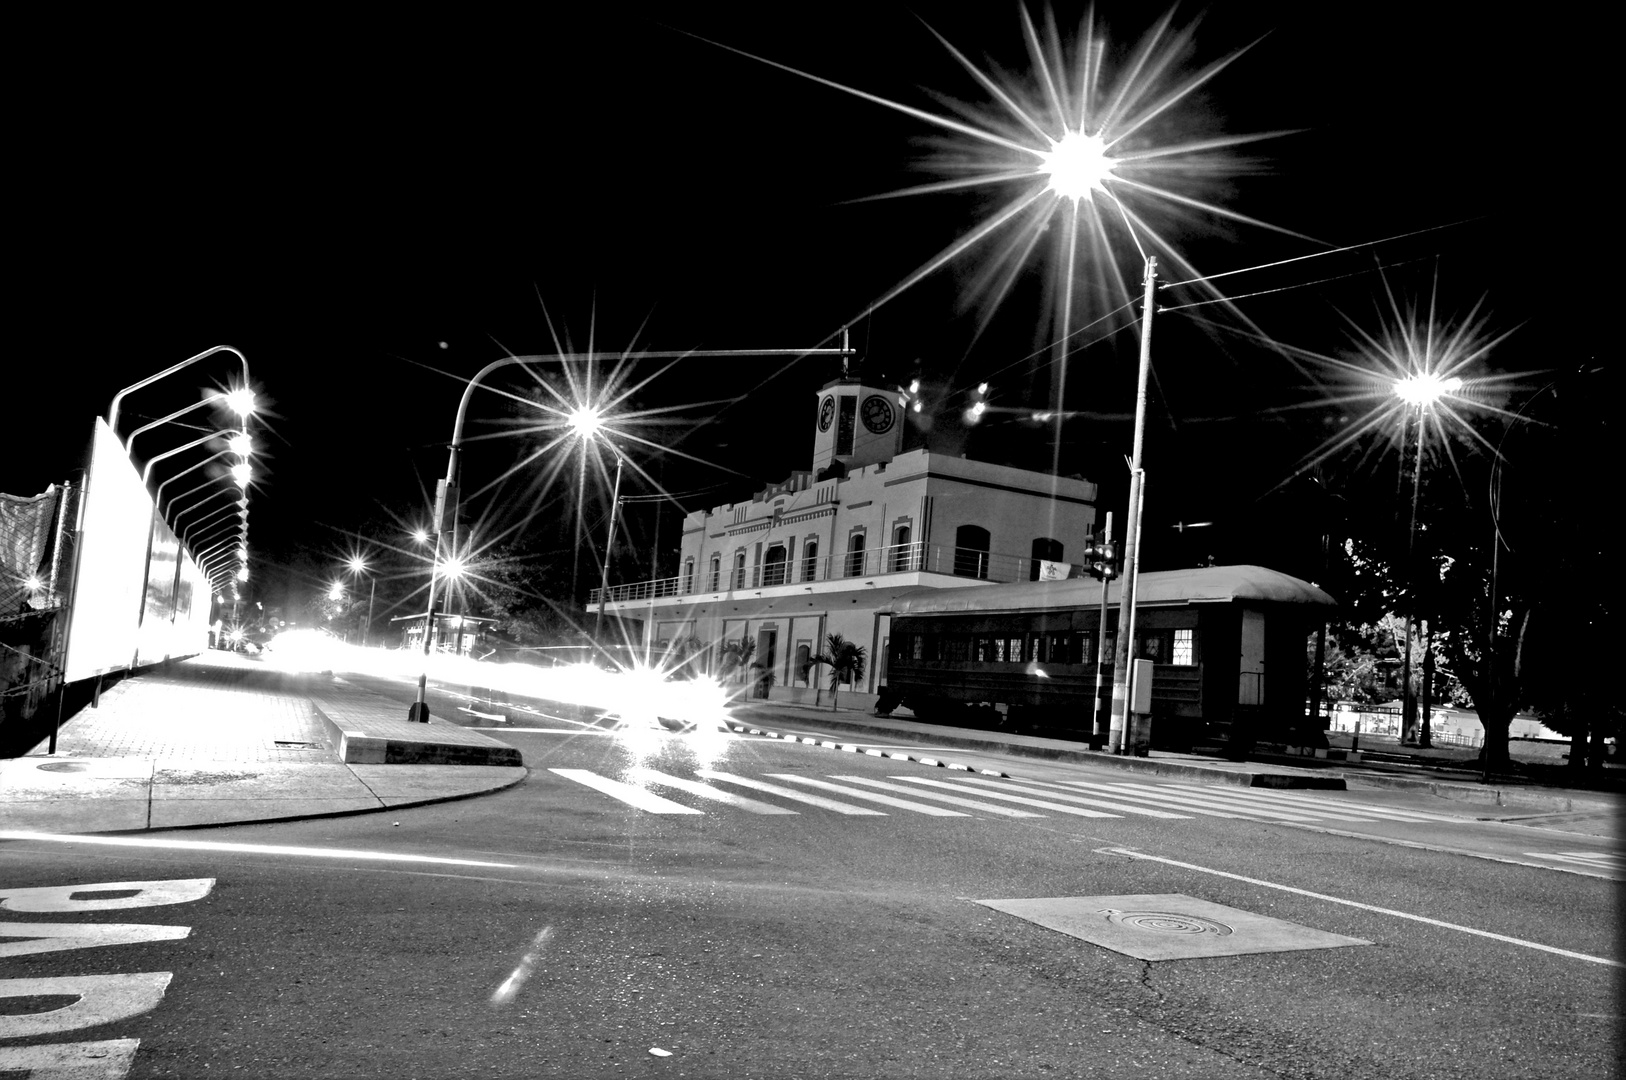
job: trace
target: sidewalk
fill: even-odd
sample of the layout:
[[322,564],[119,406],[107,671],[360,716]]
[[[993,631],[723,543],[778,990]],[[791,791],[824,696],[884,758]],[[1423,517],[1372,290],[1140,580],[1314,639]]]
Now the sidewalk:
[[517,784],[527,773],[518,750],[476,732],[435,719],[428,725],[407,723],[400,706],[342,681],[315,675],[289,675],[235,654],[214,651],[121,680],[61,726],[55,755],[47,754],[48,740],[22,757],[0,761],[0,829],[83,833],[191,827],[368,812],[483,794]]
[[880,717],[857,710],[820,708],[777,701],[771,703],[775,719],[771,721],[750,702],[733,709],[738,720],[754,726],[786,725],[785,716],[793,715],[806,725],[874,740],[946,747],[1108,767],[1145,774],[1257,787],[1341,789],[1360,787],[1403,789],[1456,801],[1549,812],[1617,810],[1625,804],[1626,770],[1609,769],[1611,791],[1544,784],[1528,777],[1497,776],[1487,785],[1476,771],[1462,768],[1460,763],[1420,760],[1404,762],[1355,762],[1258,751],[1239,761],[1199,755],[1152,750],[1146,757],[1121,756],[1091,749],[1075,741],[931,724],[898,717]]

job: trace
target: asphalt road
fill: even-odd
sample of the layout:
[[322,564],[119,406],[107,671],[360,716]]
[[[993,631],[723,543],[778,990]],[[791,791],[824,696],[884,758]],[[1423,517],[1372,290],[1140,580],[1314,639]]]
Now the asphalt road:
[[[494,796],[379,815],[139,836],[143,846],[33,841],[4,844],[0,923],[79,923],[66,947],[43,952],[37,926],[0,939],[0,977],[31,992],[0,1004],[0,1053],[83,1040],[139,1039],[129,1077],[413,1077],[1599,1077],[1619,1075],[1620,943],[1616,884],[1608,878],[1343,834],[1409,823],[1419,831],[1509,829],[1453,817],[1464,812],[1372,792],[1294,793],[1294,800],[1257,803],[1246,789],[1125,790],[1122,772],[1006,760],[1018,782],[768,738],[586,733],[544,718],[544,731],[498,733],[524,750],[531,778]],[[1370,943],[1146,962],[977,902],[1074,897],[1121,898],[1084,904],[1086,924],[1136,922],[1142,941],[1248,939],[1242,916],[1215,916],[1202,902]],[[169,973],[160,1001],[93,1027],[14,1037],[75,994],[75,976]],[[43,896],[14,890],[208,878],[207,894],[162,906],[30,912]],[[109,923],[187,927],[186,936],[94,946]]]

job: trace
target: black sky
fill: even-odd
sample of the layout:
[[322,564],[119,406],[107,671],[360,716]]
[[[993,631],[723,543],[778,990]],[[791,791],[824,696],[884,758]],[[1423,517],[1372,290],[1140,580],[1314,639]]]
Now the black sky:
[[[867,373],[960,388],[990,374],[1010,404],[1038,404],[1018,361],[1046,339],[1040,274],[1025,278],[978,337],[979,308],[963,296],[975,255],[864,319],[865,308],[980,218],[991,202],[975,193],[855,202],[919,182],[930,126],[708,44],[706,38],[921,109],[985,98],[924,24],[976,59],[1014,73],[1026,62],[1014,3],[908,8],[890,5],[612,7],[585,14],[269,17],[182,25],[147,20],[41,28],[32,62],[39,76],[14,133],[11,413],[0,490],[29,495],[79,467],[92,421],[119,388],[216,343],[241,347],[272,410],[251,540],[273,563],[413,501],[440,470],[462,379],[503,353],[553,352],[548,317],[574,347],[679,349],[814,345],[851,319]],[[1218,195],[1227,207],[1314,238],[1319,244],[1244,226],[1193,226],[1182,250],[1210,272],[1431,229],[1369,251],[1226,280],[1231,295],[1285,289],[1245,301],[1242,310],[1272,337],[1314,350],[1346,347],[1339,311],[1372,323],[1387,285],[1407,297],[1439,284],[1442,308],[1459,313],[1483,297],[1497,329],[1518,330],[1488,361],[1491,370],[1544,370],[1599,356],[1603,315],[1591,282],[1607,239],[1601,158],[1601,32],[1574,6],[1548,4],[1512,19],[1471,4],[1248,5],[1182,9],[1177,25],[1199,17],[1194,65],[1252,46],[1188,107],[1221,132],[1290,131],[1248,150],[1259,166]],[[1158,326],[1147,514],[1155,522],[1223,520],[1225,556],[1250,555],[1243,528],[1287,467],[1340,422],[1337,407],[1273,411],[1331,395],[1248,338],[1171,316]],[[691,507],[731,500],[806,464],[805,418],[832,364],[808,359],[684,439],[683,449],[727,469],[666,461],[669,489],[714,488]],[[1104,420],[1070,429],[1065,465],[1120,493],[1135,349],[1132,334],[1091,350],[1071,385]],[[726,398],[776,370],[770,363],[688,360],[639,398],[654,405]],[[130,399],[131,416],[167,413],[230,366],[206,365]],[[1008,423],[974,433],[979,451],[1027,464],[1044,457],[1042,432]],[[1095,5],[1113,40],[1128,45],[1157,13],[1130,3]],[[513,459],[518,446],[493,442],[469,456],[469,480],[477,484]],[[476,404],[470,430],[484,431],[507,407],[496,397]],[[1191,558],[1178,542],[1164,542],[1163,559]],[[1076,26],[1081,8],[1065,6],[1056,21]]]

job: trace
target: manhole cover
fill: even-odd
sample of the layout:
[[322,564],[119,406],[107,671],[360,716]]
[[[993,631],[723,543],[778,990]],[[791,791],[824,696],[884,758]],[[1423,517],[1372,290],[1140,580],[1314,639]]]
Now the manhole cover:
[[39,764],[36,768],[41,771],[66,773],[83,772],[89,771],[90,766],[87,762],[69,761],[51,762]]
[[1339,935],[1178,894],[982,900],[978,903],[1114,951],[1145,960],[1153,961],[1367,945],[1372,942]]

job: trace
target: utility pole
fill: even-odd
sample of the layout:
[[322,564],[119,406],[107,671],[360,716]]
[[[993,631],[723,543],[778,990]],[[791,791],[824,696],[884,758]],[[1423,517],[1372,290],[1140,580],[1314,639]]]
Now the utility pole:
[[1142,458],[1155,288],[1155,256],[1149,256],[1145,263],[1143,310],[1132,453],[1129,461],[1130,483],[1123,554],[1124,569],[1121,589],[1117,639],[1115,645],[1109,750],[1117,755],[1125,752],[1131,689],[1130,684],[1139,553],[1138,546],[1143,498],[1144,474]]

